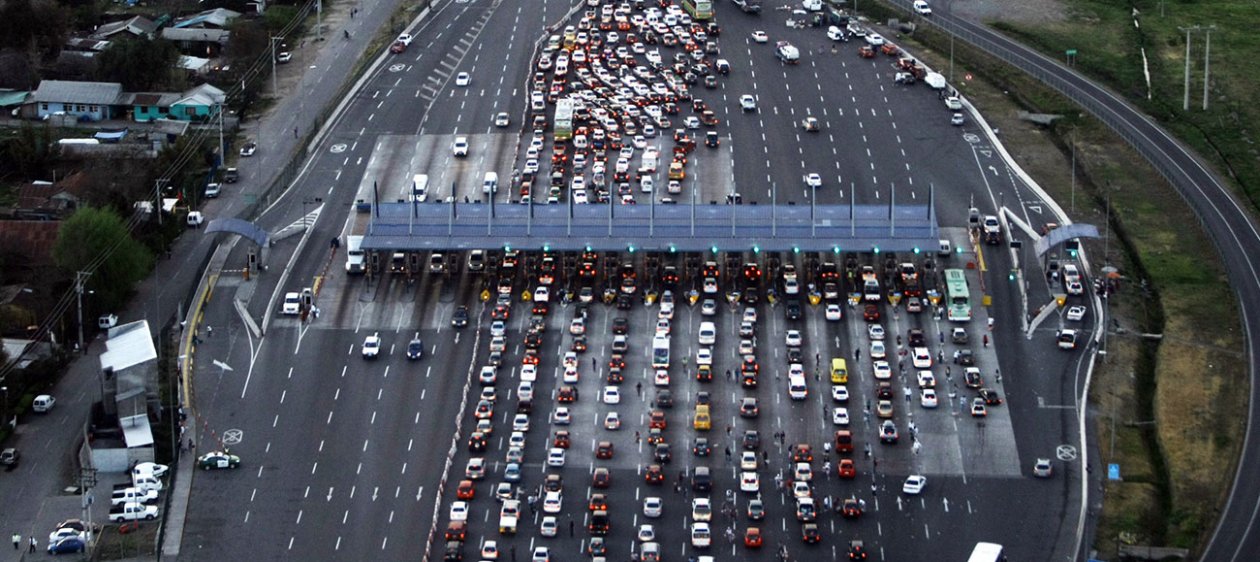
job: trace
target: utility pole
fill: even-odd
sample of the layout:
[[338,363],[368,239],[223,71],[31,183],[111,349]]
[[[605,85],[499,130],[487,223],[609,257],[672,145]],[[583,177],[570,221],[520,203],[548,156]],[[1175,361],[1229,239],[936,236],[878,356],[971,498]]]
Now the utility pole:
[[1210,34],[1215,29],[1215,25],[1210,25],[1205,30],[1205,51],[1203,97],[1203,104],[1202,109],[1207,112],[1209,103],[1210,65]]
[[84,345],[83,324],[83,317],[82,298],[84,291],[84,282],[92,273],[84,271],[77,271],[75,278],[75,289],[77,294],[78,324],[78,348],[81,353],[86,353],[86,349]]
[[283,37],[270,36],[271,46],[271,63],[273,87],[273,94],[278,96],[278,87],[276,69],[276,54],[275,47],[277,41],[282,41]]
[[1180,27],[1179,29],[1184,30],[1186,34],[1186,48],[1184,68],[1184,83],[1183,106],[1183,111],[1188,111],[1190,96],[1190,67],[1191,45],[1191,32],[1200,30],[1199,26],[1191,26],[1189,27]]
[[1071,138],[1071,204],[1070,208],[1072,213],[1075,214],[1075,199],[1076,177],[1076,128],[1073,127]]
[[87,528],[88,538],[85,542],[90,548],[94,543],[90,534],[93,532],[93,525],[91,505],[95,502],[92,492],[97,483],[97,469],[85,467],[81,469],[80,478],[81,508],[83,512],[83,518],[87,523]]
[[162,186],[163,180],[158,178],[155,182],[155,198],[156,212],[160,226],[162,223],[163,202],[162,193]]

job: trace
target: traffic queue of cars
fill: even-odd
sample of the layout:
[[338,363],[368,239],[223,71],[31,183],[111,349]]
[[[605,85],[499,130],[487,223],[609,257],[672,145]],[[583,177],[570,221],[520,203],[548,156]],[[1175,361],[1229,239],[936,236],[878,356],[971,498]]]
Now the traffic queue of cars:
[[[694,21],[679,5],[667,0],[655,2],[593,2],[576,23],[548,38],[536,62],[530,93],[532,139],[525,149],[517,191],[521,201],[562,202],[566,189],[574,204],[605,203],[614,196],[620,204],[634,204],[636,192],[669,203],[682,192],[687,167],[701,136],[708,147],[715,148],[720,144],[717,113],[704,101],[693,97],[691,86],[718,87],[718,76],[730,72],[730,63],[717,57],[720,27],[714,22]],[[672,147],[662,138],[672,135]],[[548,129],[552,140],[547,147]]]

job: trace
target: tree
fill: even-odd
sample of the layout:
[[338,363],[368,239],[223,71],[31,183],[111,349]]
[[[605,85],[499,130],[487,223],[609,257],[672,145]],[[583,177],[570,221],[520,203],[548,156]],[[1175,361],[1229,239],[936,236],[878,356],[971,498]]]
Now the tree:
[[[131,237],[122,218],[111,210],[84,206],[63,222],[53,249],[53,259],[58,266],[72,276],[93,266],[97,266],[87,286],[96,293],[95,300],[104,310],[113,309],[122,305],[136,283],[148,275],[153,263],[153,256],[145,247]],[[97,258],[104,258],[98,265]]]
[[68,34],[67,30],[68,12],[52,0],[9,0],[0,4],[0,48],[12,49],[21,52],[37,53],[42,60],[49,61],[57,57]]
[[54,143],[50,129],[44,126],[33,126],[25,121],[16,135],[0,142],[0,153],[4,158],[0,165],[0,173],[15,173],[26,178],[46,177],[48,171],[57,160],[60,154],[59,146]]
[[111,41],[110,46],[97,57],[97,77],[100,81],[121,83],[126,91],[142,92],[181,90],[182,85],[181,75],[175,71],[181,54],[172,42],[160,39],[151,40],[146,38],[125,38]]

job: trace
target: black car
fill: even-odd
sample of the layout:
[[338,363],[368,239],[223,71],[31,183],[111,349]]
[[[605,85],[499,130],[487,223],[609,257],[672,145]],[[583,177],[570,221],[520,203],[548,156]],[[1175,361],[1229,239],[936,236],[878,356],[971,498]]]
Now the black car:
[[443,560],[446,561],[463,561],[463,549],[464,543],[461,541],[451,541],[446,543]]
[[659,443],[655,446],[654,455],[655,461],[662,464],[668,464],[672,459],[672,455],[669,443]]
[[753,499],[748,502],[747,515],[750,520],[757,521],[763,520],[766,514],[763,502],[759,499]]
[[672,394],[670,390],[666,389],[657,392],[655,403],[657,408],[668,409],[672,408],[673,404]]
[[787,321],[795,321],[801,319],[801,304],[799,300],[794,299],[787,302],[785,312]]
[[752,305],[756,304],[759,298],[758,292],[756,288],[748,288],[743,294],[743,299],[744,303],[748,305]]
[[697,438],[693,448],[693,454],[698,457],[708,457],[711,453],[711,446],[706,438],[700,437],[702,438]]
[[631,308],[633,303],[633,296],[625,294],[620,294],[617,299],[617,308],[621,310],[627,310]]
[[454,312],[452,316],[451,323],[452,326],[458,328],[462,328],[467,326],[469,321],[469,314],[467,306],[459,306]]
[[417,338],[410,341],[406,351],[406,355],[408,359],[420,359],[423,355],[423,342],[418,338]]
[[800,347],[788,347],[787,350],[787,360],[788,364],[797,363],[803,363],[803,353]]
[[965,366],[975,366],[975,358],[973,352],[967,348],[959,352],[955,362],[960,365]]
[[716,148],[720,146],[720,139],[716,131],[707,131],[705,138],[705,143],[706,147],[712,148]]
[[616,317],[612,323],[612,333],[616,335],[624,335],[628,333],[629,322],[627,318],[623,317]]
[[698,391],[696,398],[696,405],[706,405],[711,404],[711,399],[709,391]]
[[757,430],[747,430],[744,434],[742,441],[743,448],[747,450],[755,450],[760,448],[760,438]]

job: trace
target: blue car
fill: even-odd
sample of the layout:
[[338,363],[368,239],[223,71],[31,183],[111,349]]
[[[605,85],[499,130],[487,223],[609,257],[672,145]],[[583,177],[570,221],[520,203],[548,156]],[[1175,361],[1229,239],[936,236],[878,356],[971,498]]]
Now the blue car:
[[86,545],[84,541],[77,537],[67,537],[57,542],[49,545],[47,550],[49,554],[57,555],[63,553],[81,553],[85,551]]

